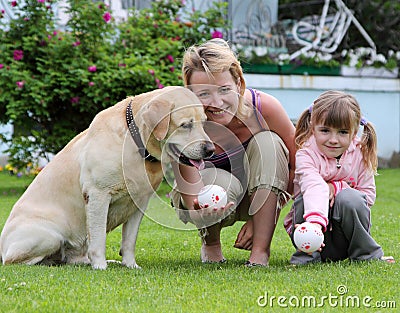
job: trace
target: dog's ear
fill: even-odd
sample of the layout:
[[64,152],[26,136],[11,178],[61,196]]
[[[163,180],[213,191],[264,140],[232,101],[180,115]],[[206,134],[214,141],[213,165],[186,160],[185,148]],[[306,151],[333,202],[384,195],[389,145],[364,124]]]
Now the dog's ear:
[[163,140],[166,136],[168,132],[170,119],[170,114],[173,107],[173,104],[166,100],[161,99],[157,98],[157,99],[150,101],[147,106],[147,109],[142,115],[143,120],[148,128],[149,128],[157,140]]

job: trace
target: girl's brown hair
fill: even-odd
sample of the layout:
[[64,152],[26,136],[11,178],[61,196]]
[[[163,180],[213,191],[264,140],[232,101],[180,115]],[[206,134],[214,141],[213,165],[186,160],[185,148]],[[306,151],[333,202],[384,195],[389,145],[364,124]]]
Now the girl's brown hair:
[[356,136],[360,124],[363,127],[363,132],[360,145],[363,156],[363,160],[366,166],[374,172],[377,170],[377,138],[374,126],[369,122],[362,118],[360,107],[357,101],[352,95],[339,91],[330,90],[323,93],[313,102],[312,106],[303,112],[296,124],[295,141],[297,149],[301,148],[312,134],[312,125],[322,124],[332,128],[345,129],[349,129],[351,136]]

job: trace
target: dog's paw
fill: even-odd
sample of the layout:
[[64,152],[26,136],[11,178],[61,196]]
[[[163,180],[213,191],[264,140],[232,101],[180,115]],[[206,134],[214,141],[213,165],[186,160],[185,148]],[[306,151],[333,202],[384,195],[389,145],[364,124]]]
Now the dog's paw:
[[138,265],[135,263],[137,262],[124,262],[123,260],[122,265],[127,267],[131,269],[143,269]]
[[91,264],[90,259],[86,256],[76,256],[78,257],[73,257],[69,259],[68,259],[67,263],[70,264],[76,264],[74,265],[83,264]]
[[103,262],[99,262],[93,263],[92,261],[92,268],[96,270],[106,270],[107,268],[107,262],[105,261]]

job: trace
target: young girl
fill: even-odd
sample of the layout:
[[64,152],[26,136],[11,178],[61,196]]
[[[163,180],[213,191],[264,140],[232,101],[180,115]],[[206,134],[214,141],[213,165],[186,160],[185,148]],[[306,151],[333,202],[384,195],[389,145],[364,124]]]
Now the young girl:
[[[296,166],[294,184],[295,201],[283,224],[292,240],[295,227],[305,221],[319,225],[324,233],[324,244],[320,249],[312,254],[308,254],[298,251],[292,255],[290,262],[294,264],[303,264],[320,261],[335,261],[347,259],[354,260],[368,260],[379,259],[394,263],[393,257],[384,257],[382,249],[370,235],[370,207],[374,204],[376,193],[374,177],[377,169],[377,139],[373,125],[362,118],[359,105],[353,96],[339,91],[326,91],[318,97],[310,108],[303,112],[298,121],[296,128],[295,139],[298,150],[296,154]],[[361,140],[357,135],[360,124],[363,128]]]

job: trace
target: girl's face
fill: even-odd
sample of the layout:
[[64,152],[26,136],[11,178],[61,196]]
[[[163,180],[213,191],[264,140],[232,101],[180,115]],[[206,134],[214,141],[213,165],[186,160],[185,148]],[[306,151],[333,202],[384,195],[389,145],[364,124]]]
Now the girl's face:
[[233,79],[232,75],[227,71],[220,73],[214,73],[212,78],[208,76],[206,72],[200,71],[194,71],[191,77],[189,88],[195,93],[202,103],[206,114],[209,120],[210,120],[223,125],[228,125],[237,112],[239,103],[239,87]]
[[330,158],[334,158],[338,157],[344,153],[348,148],[352,140],[352,135],[349,129],[339,129],[326,126],[321,124],[318,124],[313,127],[313,133],[318,147],[320,151]]

